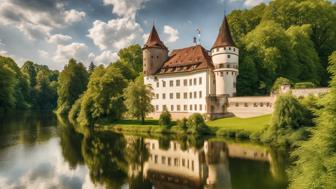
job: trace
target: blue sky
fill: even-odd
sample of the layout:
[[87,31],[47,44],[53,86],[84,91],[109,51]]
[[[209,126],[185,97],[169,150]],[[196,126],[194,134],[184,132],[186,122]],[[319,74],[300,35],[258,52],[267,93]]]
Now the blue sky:
[[60,0],[0,0],[0,54],[13,57],[20,65],[27,60],[31,60],[39,64],[45,64],[54,69],[62,69],[68,59],[73,57],[87,65],[92,61],[98,64],[106,64],[117,59],[117,53],[119,49],[135,43],[142,45],[154,21],[160,36],[170,50],[191,45],[197,28],[201,28],[201,37],[202,45],[209,49],[215,39],[225,10],[228,14],[231,10],[249,8],[263,2],[267,3],[270,0],[72,0],[68,1]]

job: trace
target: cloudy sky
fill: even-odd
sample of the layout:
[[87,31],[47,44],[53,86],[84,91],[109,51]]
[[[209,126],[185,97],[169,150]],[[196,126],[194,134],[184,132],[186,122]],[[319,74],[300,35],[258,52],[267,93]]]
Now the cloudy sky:
[[201,28],[201,42],[208,49],[215,39],[220,24],[223,17],[224,11],[229,12],[234,9],[242,9],[249,8],[262,2],[266,2],[270,0],[0,0],[0,54],[13,57],[20,65],[27,60],[31,60],[39,64],[45,64],[54,69],[62,69],[67,60],[72,57],[86,64],[92,61],[98,64],[106,64],[117,59],[117,53],[119,49],[135,43],[142,45],[149,32],[154,21],[161,38],[170,49],[185,47],[192,44],[192,40],[197,28]]

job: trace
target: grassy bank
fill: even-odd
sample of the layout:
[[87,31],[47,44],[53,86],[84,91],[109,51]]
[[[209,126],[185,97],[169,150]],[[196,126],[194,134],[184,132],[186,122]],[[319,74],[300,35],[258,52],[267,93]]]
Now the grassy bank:
[[[217,120],[206,122],[210,129],[210,133],[209,134],[234,138],[248,138],[252,134],[260,131],[264,128],[269,124],[271,119],[271,115],[266,115],[258,117],[250,118],[237,118],[237,117],[217,119]],[[139,121],[135,120],[121,120],[112,124],[106,125],[101,125],[97,127],[99,130],[120,132],[127,133],[136,133],[157,134],[161,133],[178,134],[183,134],[184,132],[179,127],[174,124],[171,128],[160,127],[157,120],[148,120],[142,125]]]

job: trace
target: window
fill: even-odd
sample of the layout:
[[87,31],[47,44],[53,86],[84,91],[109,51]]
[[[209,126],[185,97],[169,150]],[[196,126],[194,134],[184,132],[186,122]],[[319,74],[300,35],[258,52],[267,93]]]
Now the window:
[[223,76],[223,72],[220,72],[220,76],[224,77]]
[[166,87],[166,82],[164,81],[162,81],[162,86],[165,87]]
[[180,86],[180,80],[176,80],[176,86]]
[[184,105],[184,111],[187,111],[187,105]]
[[159,109],[159,106],[157,104],[156,106],[156,111],[160,110]]
[[180,93],[176,93],[176,99],[180,99]]
[[233,49],[234,53],[236,50],[234,47]]
[[236,88],[236,82],[233,82],[233,87]]
[[203,84],[202,83],[202,78],[200,76],[199,81],[199,85]]
[[186,91],[184,94],[184,99],[187,99],[188,93]]
[[202,105],[200,103],[199,107],[199,110],[202,111]]
[[177,105],[177,111],[180,111],[180,105]]
[[194,110],[197,111],[197,105],[195,103],[194,107]]
[[172,165],[171,164],[171,159],[172,158],[168,157],[168,166]]
[[155,163],[158,163],[158,155],[155,155],[154,158]]
[[248,107],[248,103],[244,103],[244,106],[247,107]]
[[257,107],[257,103],[254,103],[254,107]]
[[232,56],[228,55],[227,54],[227,58],[230,58]]
[[174,105],[171,105],[171,111],[174,111]]
[[155,148],[155,144],[153,142],[152,147],[153,151]]
[[194,85],[197,85],[197,80],[198,79],[194,78]]
[[170,99],[173,99],[173,93],[170,93]]
[[165,99],[166,98],[166,94],[164,92],[162,95],[162,99]]
[[194,98],[197,98],[197,92],[195,90],[194,94]]
[[185,167],[185,159],[183,157],[182,162],[182,166]]
[[189,98],[192,99],[192,92],[189,93]]
[[156,87],[159,87],[159,82],[157,82],[156,85]]
[[189,86],[192,86],[192,79],[189,79]]
[[156,99],[159,99],[159,94],[157,92],[156,97]]
[[235,103],[235,106],[238,107],[239,107],[239,103]]
[[220,51],[219,50],[219,48],[216,48],[216,52]]
[[231,50],[231,47],[229,47],[229,50]]
[[170,87],[174,87],[173,86],[174,81],[172,79],[170,82]]
[[178,158],[174,158],[174,165],[177,166],[178,166]]
[[192,105],[190,105],[190,111],[192,111],[193,107],[192,109]]
[[185,78],[183,84],[184,82],[184,86],[187,86],[188,80],[186,79]]
[[162,156],[161,160],[162,164],[165,164],[166,160],[166,157],[164,156]]
[[199,91],[199,98],[202,98],[202,91]]

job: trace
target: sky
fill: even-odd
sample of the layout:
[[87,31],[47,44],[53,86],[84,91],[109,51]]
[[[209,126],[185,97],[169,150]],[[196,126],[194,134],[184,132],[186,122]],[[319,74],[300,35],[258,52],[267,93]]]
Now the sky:
[[170,50],[191,46],[197,29],[201,30],[201,43],[205,48],[209,49],[216,38],[224,14],[236,9],[243,9],[250,8],[264,2],[268,4],[269,0],[0,0],[0,55],[12,57],[20,66],[28,59],[39,64],[47,65],[52,69],[62,69],[69,59],[73,58],[87,65],[91,62],[98,64],[107,64],[116,60],[118,51],[132,44],[138,44],[143,45],[154,22],[161,39]]

